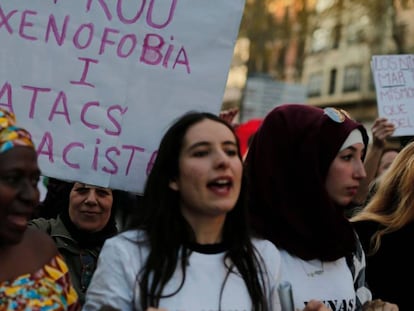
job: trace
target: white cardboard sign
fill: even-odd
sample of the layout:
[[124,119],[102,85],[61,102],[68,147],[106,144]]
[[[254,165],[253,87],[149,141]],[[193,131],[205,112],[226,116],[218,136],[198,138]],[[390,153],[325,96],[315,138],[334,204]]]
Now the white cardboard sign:
[[408,54],[403,55],[377,55],[372,57],[371,66],[374,78],[377,99],[378,113],[380,117],[384,117],[394,124],[396,129],[393,136],[409,136],[414,135],[414,55]]
[[155,156],[160,139],[172,120],[188,110],[201,110],[218,113],[221,106],[228,72],[244,6],[244,0],[57,0],[0,0],[0,106],[15,112],[20,125],[30,130],[36,143],[40,166],[44,175],[141,193]]

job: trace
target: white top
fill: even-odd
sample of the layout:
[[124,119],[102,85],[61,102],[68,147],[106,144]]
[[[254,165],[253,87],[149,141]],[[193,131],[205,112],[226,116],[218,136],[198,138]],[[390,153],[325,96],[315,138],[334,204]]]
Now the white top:
[[305,261],[297,257],[291,255],[284,250],[280,250],[282,261],[281,274],[282,276],[281,281],[287,281],[291,283],[295,308],[302,310],[308,301],[312,299],[320,300],[333,311],[351,311],[355,310],[356,296],[351,272],[344,257],[332,262],[322,262],[318,260]]
[[[134,230],[122,233],[106,241],[99,256],[98,265],[87,291],[85,303],[82,310],[84,311],[99,310],[101,306],[108,305],[112,306],[123,311],[134,310],[133,305],[134,301],[136,310],[141,310],[139,292],[136,280],[137,275],[148,255],[148,248],[143,244],[137,244],[139,231]],[[161,299],[159,308],[165,308],[169,311],[219,311],[219,298],[221,289],[226,273],[226,269],[223,263],[224,253],[214,254],[207,254],[192,252],[189,258],[189,265],[187,266],[185,283],[178,293],[170,297]],[[253,243],[262,257],[268,273],[267,295],[273,311],[280,311],[280,304],[277,292],[277,286],[280,276],[280,253],[273,244],[268,241],[254,239]],[[249,294],[243,280],[238,274],[231,273],[224,288],[220,310],[227,311],[233,310],[242,311],[252,310],[252,306]],[[178,268],[164,289],[163,294],[173,293],[177,288],[181,280],[181,272]]]

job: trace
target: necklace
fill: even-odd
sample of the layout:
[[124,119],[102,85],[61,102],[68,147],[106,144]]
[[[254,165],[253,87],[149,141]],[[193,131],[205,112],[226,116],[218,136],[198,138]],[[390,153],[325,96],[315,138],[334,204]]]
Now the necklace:
[[315,276],[323,274],[324,270],[323,262],[319,260],[316,259],[314,260],[305,261],[301,260],[301,264],[303,269],[308,277],[315,277]]

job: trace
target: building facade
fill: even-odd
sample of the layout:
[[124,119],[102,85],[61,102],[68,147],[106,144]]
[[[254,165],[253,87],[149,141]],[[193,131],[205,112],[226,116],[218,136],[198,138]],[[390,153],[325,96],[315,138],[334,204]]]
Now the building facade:
[[[264,35],[252,33],[248,36],[251,46],[255,46],[255,40],[259,37],[264,51],[254,54],[255,49],[250,49],[246,73],[264,72],[278,81],[301,83],[307,88],[307,104],[323,107],[331,106],[345,109],[356,119],[362,122],[369,128],[378,115],[375,90],[370,64],[372,55],[399,54],[414,53],[414,0],[262,0],[248,0],[257,9],[257,2],[267,2],[267,9],[274,18],[273,25],[264,29],[270,33]],[[254,20],[260,19],[260,16],[250,16],[242,27],[248,29]],[[233,97],[231,107],[238,99]],[[239,101],[243,100],[241,91]]]
[[310,30],[306,42],[305,55],[301,79],[308,89],[308,104],[324,107],[329,106],[339,107],[348,111],[353,117],[369,126],[378,115],[375,90],[370,64],[372,55],[411,53],[413,49],[412,31],[414,18],[413,1],[391,0],[372,1],[340,0],[319,0],[312,14]]

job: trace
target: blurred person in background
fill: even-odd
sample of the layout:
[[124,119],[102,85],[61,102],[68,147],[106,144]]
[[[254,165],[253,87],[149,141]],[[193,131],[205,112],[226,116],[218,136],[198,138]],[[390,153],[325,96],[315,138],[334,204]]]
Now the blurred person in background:
[[377,180],[388,167],[395,157],[399,150],[398,148],[392,148],[388,149],[387,144],[387,140],[394,134],[395,128],[394,124],[387,119],[381,117],[376,119],[371,129],[373,140],[368,149],[366,157],[364,161],[364,165],[366,173],[366,178],[362,180],[355,196],[352,201],[355,208],[348,209],[347,213],[348,217],[365,205],[369,200],[373,193],[375,192]]

